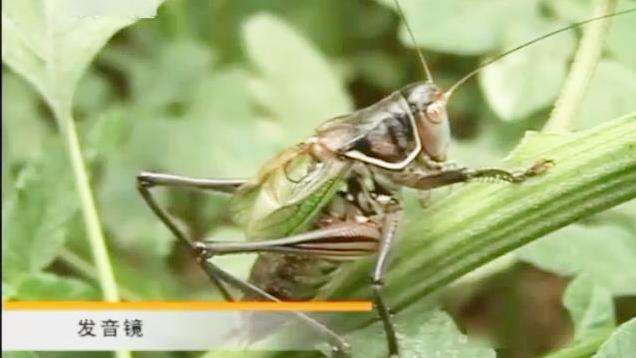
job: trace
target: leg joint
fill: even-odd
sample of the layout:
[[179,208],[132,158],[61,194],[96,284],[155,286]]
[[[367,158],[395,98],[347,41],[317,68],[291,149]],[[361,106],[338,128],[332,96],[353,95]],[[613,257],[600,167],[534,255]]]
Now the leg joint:
[[136,179],[137,183],[137,187],[140,189],[147,189],[153,187],[155,183],[152,179],[152,174],[148,172],[142,172],[137,175]]
[[372,277],[371,282],[373,288],[377,288],[381,289],[384,288],[385,284],[385,282],[383,278],[377,277]]
[[215,250],[211,249],[209,245],[203,242],[197,241],[193,243],[192,244],[192,248],[198,258],[203,259],[211,258],[211,257],[215,256],[216,252]]

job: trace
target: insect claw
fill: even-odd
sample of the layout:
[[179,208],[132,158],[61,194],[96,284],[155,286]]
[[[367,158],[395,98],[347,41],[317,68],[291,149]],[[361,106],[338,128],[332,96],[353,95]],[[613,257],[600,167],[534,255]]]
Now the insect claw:
[[528,175],[539,175],[543,174],[556,165],[556,164],[555,160],[551,159],[547,159],[541,158],[543,159],[540,159],[531,166],[528,170]]
[[503,180],[509,181],[515,183],[519,183],[524,181],[528,178],[546,173],[549,169],[555,165],[555,161],[551,159],[540,159],[527,169],[523,171],[515,171],[510,173],[510,177],[502,177]]

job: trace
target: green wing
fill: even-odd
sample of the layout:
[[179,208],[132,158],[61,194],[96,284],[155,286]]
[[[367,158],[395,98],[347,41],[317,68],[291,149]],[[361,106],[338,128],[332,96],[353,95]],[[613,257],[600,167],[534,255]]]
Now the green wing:
[[320,162],[309,154],[304,144],[287,150],[280,154],[265,165],[258,176],[240,188],[233,197],[230,206],[234,221],[244,227],[248,240],[259,240],[271,238],[278,238],[300,232],[313,223],[322,208],[326,205],[341,186],[344,178],[349,170],[350,164],[336,159],[325,162]]

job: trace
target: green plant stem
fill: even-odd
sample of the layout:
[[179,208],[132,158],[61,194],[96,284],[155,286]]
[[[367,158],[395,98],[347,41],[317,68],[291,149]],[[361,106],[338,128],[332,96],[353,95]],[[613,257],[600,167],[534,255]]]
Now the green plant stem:
[[[594,74],[598,62],[601,56],[604,41],[603,40],[608,31],[611,19],[604,19],[589,25],[584,29],[584,33],[570,71],[557,101],[549,119],[544,127],[544,131],[553,133],[566,132],[574,128],[574,122],[577,112],[580,107],[589,84]],[[601,16],[615,11],[618,0],[598,0],[594,12],[593,17]]]
[[88,174],[81,154],[81,150],[74,121],[68,110],[59,114],[60,123],[63,127],[62,133],[64,135],[72,167],[77,191],[80,198],[81,208],[87,234],[98,275],[103,297],[107,301],[119,301],[117,288],[105,241],[90,185]]
[[574,344],[571,346],[550,354],[543,358],[586,358],[590,357],[597,352],[601,345],[608,339],[612,332],[613,331],[608,331],[607,333],[601,334],[595,336]]
[[168,15],[168,19],[170,27],[171,34],[175,40],[182,40],[188,38],[189,34],[189,24],[187,20],[185,5],[185,0],[174,0],[166,3],[166,11]]
[[51,9],[54,5],[49,2],[43,2],[46,25],[45,26],[48,51],[44,57],[46,61],[45,65],[47,84],[44,88],[39,88],[52,111],[61,134],[64,140],[72,169],[76,190],[80,200],[80,205],[84,221],[86,232],[98,275],[103,298],[107,301],[119,301],[117,288],[99,218],[94,200],[87,169],[85,165],[74,119],[72,115],[72,105],[73,91],[64,86],[65,80],[59,69],[64,67],[59,62],[63,60],[57,50],[61,47],[59,35],[54,29],[56,21],[54,17],[55,12]]
[[[81,275],[92,280],[99,281],[99,278],[95,269],[91,264],[75,253],[67,249],[64,249],[59,253],[58,258],[71,268]],[[130,288],[123,287],[120,282],[118,285],[118,291],[121,297],[126,300],[139,300],[141,297],[133,292]]]
[[[423,211],[410,214],[395,252],[387,282],[386,295],[391,306],[399,310],[493,259],[578,220],[636,197],[636,113],[627,118],[612,121],[603,126],[576,134],[560,136],[558,141],[552,138],[552,145],[544,144],[533,152],[515,156],[510,164],[516,167],[528,165],[538,158],[554,159],[557,165],[544,175],[520,184],[475,183],[464,186],[448,197]],[[373,261],[369,259],[353,265],[350,272],[337,280],[326,297],[333,298],[366,298],[370,295],[369,276]],[[370,315],[366,317],[355,316],[335,317],[334,322],[345,331],[355,329],[369,323]]]
[[[85,164],[82,157],[80,145],[74,120],[69,110],[60,110],[60,106],[52,105],[52,107],[65,140],[73,172],[76,187],[80,200],[86,231],[96,268],[103,297],[105,301],[115,302],[119,300],[118,291],[109,257],[105,240],[102,232],[99,218],[90,185],[89,178]],[[116,351],[114,353],[117,358],[130,358],[131,354],[127,351]]]

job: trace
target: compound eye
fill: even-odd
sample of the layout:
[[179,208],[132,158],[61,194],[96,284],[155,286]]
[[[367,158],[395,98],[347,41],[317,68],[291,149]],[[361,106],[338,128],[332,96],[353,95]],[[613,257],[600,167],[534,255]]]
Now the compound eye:
[[429,105],[426,109],[426,117],[432,122],[437,124],[442,122],[443,118],[442,112],[440,107],[444,104],[442,104],[436,101]]

